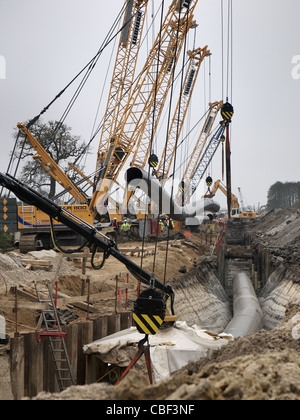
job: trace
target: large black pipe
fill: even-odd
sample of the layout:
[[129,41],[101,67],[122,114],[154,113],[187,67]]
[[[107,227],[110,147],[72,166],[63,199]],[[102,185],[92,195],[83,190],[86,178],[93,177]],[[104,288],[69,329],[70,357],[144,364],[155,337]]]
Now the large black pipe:
[[127,184],[134,188],[140,188],[150,199],[156,203],[159,209],[159,214],[166,214],[175,220],[183,221],[187,224],[199,225],[204,222],[210,220],[204,213],[217,213],[220,209],[220,205],[210,198],[202,198],[190,205],[182,207],[178,205],[157,178],[153,177],[143,170],[135,167],[130,167],[126,173],[126,178]]
[[254,289],[251,279],[244,273],[237,273],[233,282],[234,317],[225,330],[225,333],[233,335],[235,338],[240,337],[245,337],[246,335],[258,332],[263,328],[263,314]]

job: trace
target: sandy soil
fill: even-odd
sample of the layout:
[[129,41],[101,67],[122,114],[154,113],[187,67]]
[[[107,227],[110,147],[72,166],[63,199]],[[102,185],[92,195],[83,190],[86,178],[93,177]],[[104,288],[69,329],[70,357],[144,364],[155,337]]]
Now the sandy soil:
[[[15,322],[15,316],[13,308],[1,308],[1,302],[15,302],[15,297],[10,292],[11,287],[23,285],[33,287],[35,281],[44,284],[48,281],[52,281],[59,266],[58,285],[58,291],[69,296],[81,296],[82,280],[90,277],[90,294],[105,293],[105,299],[91,300],[95,307],[99,309],[100,314],[115,310],[116,275],[119,276],[118,289],[122,289],[122,305],[125,306],[125,295],[124,290],[127,279],[127,271],[125,266],[114,258],[110,257],[101,271],[92,270],[90,263],[87,264],[86,275],[82,274],[81,262],[67,261],[66,257],[61,258],[61,255],[52,251],[42,251],[28,255],[22,255],[18,251],[0,255],[0,314],[6,318],[6,334],[13,335],[16,329]],[[147,254],[143,259],[136,255],[128,257],[134,262],[150,272],[154,271],[159,280],[168,283],[180,274],[179,270],[183,268],[189,271],[194,265],[194,261],[199,255],[199,248],[201,248],[201,254],[209,253],[209,246],[200,245],[201,239],[198,235],[188,238],[189,244],[196,248],[181,244],[186,240],[172,240],[167,248],[167,242],[158,242],[156,257]],[[18,309],[18,332],[22,333],[35,330],[37,313],[36,311],[24,309]],[[50,272],[43,270],[26,270],[26,264],[22,263],[23,258],[34,258],[39,259],[51,261],[53,267]],[[129,279],[129,310],[137,296],[137,280],[130,274]],[[120,244],[121,248],[142,248],[141,242],[131,242]],[[79,317],[86,318],[86,312],[72,308]],[[156,243],[150,242],[145,244],[145,248],[154,249]],[[18,296],[18,303],[30,301],[26,298]],[[165,279],[165,261],[166,253],[168,253],[168,261]],[[87,294],[87,286],[84,293]]]
[[[120,385],[114,388],[106,384],[96,384],[80,387],[73,387],[60,394],[41,394],[35,399],[52,400],[62,399],[111,400],[250,400],[300,400],[300,305],[294,297],[290,300],[287,292],[282,305],[287,310],[283,322],[271,331],[263,330],[257,334],[233,341],[219,351],[212,354],[210,358],[206,358],[190,364],[167,380],[154,386],[150,387],[146,376],[133,370]],[[293,277],[288,277],[288,290],[296,290],[300,282],[299,256],[300,242],[300,212],[292,211],[276,211],[269,214],[265,218],[254,223],[253,228],[256,243],[267,245],[275,260],[287,266],[288,271],[293,273]],[[167,282],[177,277],[183,265],[189,271],[194,265],[195,260],[200,253],[192,248],[180,245],[182,248],[170,247]],[[88,270],[95,291],[111,289],[115,291],[115,275],[124,272],[124,268],[111,258],[105,267],[105,271],[96,274]],[[78,294],[81,282],[81,273],[73,265],[70,273],[70,263],[62,264],[60,278],[60,286],[64,292]],[[156,261],[156,273],[159,278],[164,277],[165,243],[160,243]],[[153,256],[149,256],[143,262],[144,269],[153,271]],[[138,257],[133,257],[138,264],[142,260]],[[13,299],[2,295],[1,299]],[[54,274],[44,273],[44,277]],[[197,242],[199,237],[192,239]],[[11,278],[8,272],[7,278]],[[29,317],[26,322],[30,323]],[[16,266],[14,270],[18,273]]]

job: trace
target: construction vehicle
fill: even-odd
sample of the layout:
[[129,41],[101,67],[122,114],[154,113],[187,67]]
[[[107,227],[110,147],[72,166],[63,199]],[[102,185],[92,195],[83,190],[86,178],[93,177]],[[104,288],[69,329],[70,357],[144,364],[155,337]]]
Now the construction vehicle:
[[[161,25],[159,33],[150,51],[144,66],[132,89],[130,100],[122,112],[122,117],[112,123],[114,130],[101,138],[97,158],[96,171],[99,175],[97,187],[91,201],[91,210],[95,213],[98,202],[105,202],[110,193],[112,185],[118,177],[129,157],[133,152],[131,166],[144,167],[151,153],[151,143],[167,98],[168,91],[172,83],[173,70],[177,62],[189,29],[195,26],[193,13],[198,0],[183,1],[179,0],[174,0],[171,5]],[[153,122],[149,127],[149,120]]]
[[[34,206],[27,206],[23,204],[19,204],[16,208],[16,215],[18,222],[18,228],[16,232],[10,232],[15,234],[15,245],[19,248],[21,253],[27,253],[32,251],[36,251],[44,249],[49,249],[58,248],[55,245],[52,237],[50,220],[48,216]],[[64,247],[80,247],[82,244],[81,237],[77,235],[65,226],[58,222],[54,221],[53,224],[53,228],[57,239],[57,243]],[[74,205],[63,205],[62,207],[69,211],[74,217],[79,218],[90,224],[93,224],[93,218],[87,205],[82,205],[76,204]],[[99,229],[105,235],[116,242],[118,241],[118,235],[117,230],[108,223],[107,225],[103,224]]]
[[[231,213],[231,217],[234,219],[256,219],[256,214],[255,212],[243,211],[240,207],[239,202],[237,197],[232,193],[231,196],[231,202],[232,206]],[[217,180],[214,184],[214,185],[211,191],[211,196],[214,197],[219,189],[223,192],[227,198],[228,194],[226,186],[220,181],[222,180]]]
[[182,84],[182,88],[172,120],[164,149],[161,155],[161,158],[155,174],[158,179],[163,179],[166,181],[170,173],[174,158],[179,137],[182,131],[189,107],[199,74],[201,67],[201,65],[206,57],[210,57],[211,53],[207,45],[203,48],[199,48],[192,51],[188,51],[189,62],[185,78]]
[[222,121],[215,135],[213,135],[207,147],[206,147],[209,137],[211,134],[213,126],[218,115],[223,106],[223,101],[209,103],[209,110],[202,129],[186,167],[180,183],[180,191],[179,190],[176,197],[179,202],[179,196],[183,197],[180,201],[184,203],[188,202],[188,193],[192,196],[197,189],[208,167],[220,144],[220,139],[225,130],[225,121]]
[[[115,242],[111,240],[100,232],[93,226],[76,217],[70,212],[49,199],[44,197],[9,175],[0,174],[0,184],[7,189],[15,194],[20,200],[38,208],[44,213],[48,215],[51,221],[54,220],[66,226],[71,230],[82,237],[85,242],[92,250],[92,257],[91,261],[93,269],[101,269],[109,256],[112,256],[125,265],[129,272],[140,282],[148,287],[141,292],[134,305],[133,318],[136,324],[138,332],[146,336],[138,343],[138,353],[124,373],[121,380],[144,353],[145,354],[150,382],[152,384],[151,364],[150,353],[149,335],[155,335],[162,326],[171,325],[177,320],[174,311],[174,301],[175,295],[171,286],[165,284],[157,279],[154,273],[149,273],[129,259],[119,251]],[[95,257],[99,248],[103,254],[103,259],[100,265],[95,265]],[[55,335],[55,337],[62,337],[60,330],[54,332],[46,330],[45,335]],[[167,309],[167,303],[171,305]],[[67,370],[71,372],[71,367]],[[59,375],[57,379],[61,379]]]
[[[22,253],[44,249],[51,249],[55,246],[51,233],[50,219],[47,215],[39,210],[34,206],[28,206],[20,204],[15,208],[16,218],[18,221],[18,228],[16,232],[9,232],[15,234],[15,243],[19,248]],[[89,197],[79,189],[52,158],[38,141],[24,124],[20,123],[18,125],[19,130],[24,133],[26,139],[38,153],[34,157],[39,163],[64,189],[70,193],[78,204],[62,206],[71,213],[88,223],[93,224],[93,216],[90,211],[89,206]],[[57,236],[57,241],[62,246],[81,247],[81,237],[77,235],[65,226],[54,221],[53,228]],[[110,227],[109,223],[100,228],[106,235],[117,242],[117,233],[115,229]]]
[[[21,254],[44,249],[51,249],[55,246],[51,237],[51,226],[49,217],[34,206],[29,206],[22,204],[15,207],[16,208],[18,223],[18,230],[15,234],[15,245],[19,247]],[[55,220],[53,224],[56,236],[61,246],[71,247],[80,247],[82,244],[81,238],[65,226]],[[63,207],[75,216],[83,220],[88,223],[92,223],[93,220],[86,205],[71,205]]]
[[[113,128],[112,120],[118,121],[122,114],[122,110],[128,103],[131,93],[131,87],[133,83],[137,58],[142,38],[141,34],[146,16],[149,0],[127,0],[117,57],[113,75],[111,87],[103,128],[103,133]],[[38,154],[32,157],[39,163],[50,176],[56,180],[63,189],[71,194],[77,204],[65,207],[71,213],[90,224],[95,220],[99,229],[108,237],[116,241],[117,237],[116,230],[110,227],[110,219],[116,218],[120,224],[122,217],[117,211],[110,218],[107,203],[102,203],[105,215],[101,222],[100,217],[96,211],[91,212],[90,207],[91,198],[76,186],[68,176],[51,157],[29,130],[30,125],[19,123],[18,128]],[[16,242],[20,247],[21,252],[26,252],[53,247],[53,242],[50,231],[50,221],[48,216],[33,206],[20,205],[16,210],[16,217],[18,221],[18,229],[16,233]],[[80,245],[80,238],[66,227],[54,221],[54,230],[61,245],[70,245],[75,246]],[[74,166],[70,165],[73,169],[79,171]]]
[[[92,225],[88,223],[71,213],[65,208],[59,205],[30,188],[11,176],[0,173],[0,185],[12,192],[22,201],[31,206],[35,206],[42,212],[49,216],[51,223],[55,220],[56,222],[68,227],[72,231],[81,236],[86,246],[90,247],[92,251],[92,257],[91,261],[93,269],[101,269],[108,258],[112,256],[125,265],[130,272],[136,279],[149,287],[141,293],[135,305],[134,318],[137,324],[138,331],[149,335],[155,335],[164,322],[174,322],[176,319],[174,312],[174,292],[171,286],[165,284],[156,279],[155,275],[149,273],[129,259],[119,251],[115,242],[100,232]],[[100,265],[96,265],[95,258],[99,248],[103,254],[103,260]],[[171,314],[167,312],[166,304],[169,299]]]
[[[36,158],[41,165],[65,190],[71,194],[78,205],[83,205],[80,211],[88,213],[82,219],[89,220],[91,216],[99,225],[108,229],[112,215],[108,211],[108,200],[111,200],[110,194],[112,185],[116,182],[119,174],[131,152],[133,153],[131,165],[145,166],[150,152],[150,143],[157,128],[173,77],[173,73],[189,29],[197,26],[194,20],[193,13],[198,0],[177,0],[173,1],[166,16],[140,75],[134,85],[134,76],[142,37],[141,32],[143,28],[148,5],[148,1],[138,0],[127,0],[127,4],[120,39],[102,131],[97,157],[97,167],[93,195],[89,197],[71,181],[68,176],[47,153],[29,130],[30,125],[18,124],[19,128],[37,152]],[[37,249],[43,246],[51,247],[50,233],[46,231],[49,225],[44,223],[44,229],[42,233],[39,224],[30,223],[33,230],[39,229],[40,234],[34,231],[30,232],[27,224],[20,223],[19,227],[22,233],[20,242],[23,251]],[[201,63],[210,53],[206,47],[189,53],[191,63],[189,77],[184,86],[186,91],[183,96],[189,98],[194,86],[194,82]],[[183,122],[187,108],[177,106],[175,122],[179,116]],[[36,215],[32,212],[31,218],[38,221],[47,219],[42,215]],[[153,127],[149,129],[147,122],[153,113]],[[112,219],[117,217],[120,224],[122,217],[117,210]],[[115,233],[106,231],[107,235]],[[177,108],[181,108],[180,116]],[[20,219],[25,220],[22,213]],[[54,230],[59,230],[57,225]]]

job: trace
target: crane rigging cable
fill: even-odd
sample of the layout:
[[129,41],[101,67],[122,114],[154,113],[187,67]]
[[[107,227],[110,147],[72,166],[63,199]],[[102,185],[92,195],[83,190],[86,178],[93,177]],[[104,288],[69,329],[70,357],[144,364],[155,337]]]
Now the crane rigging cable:
[[[233,7],[232,0],[226,0],[221,0],[221,34],[222,64],[222,98],[232,102],[233,86]],[[227,7],[223,2],[227,1]]]
[[[105,115],[104,115],[101,120],[97,128],[94,131],[94,128],[89,142],[87,146],[88,148],[92,142],[97,136],[99,134],[103,127]],[[142,46],[146,40],[147,43],[147,52],[148,50],[148,37],[151,27],[155,28],[154,27],[154,22],[158,15],[161,7],[160,5],[154,17],[154,12],[152,22],[150,26],[146,32],[144,37],[141,43]],[[133,87],[141,75],[141,71],[135,78],[132,84]],[[125,90],[123,94],[124,98],[127,95],[131,88],[131,86],[126,90]],[[111,99],[115,99],[114,95]],[[108,114],[108,118],[112,115]],[[121,97],[121,100],[123,100],[123,97]],[[148,52],[147,57],[149,54]],[[115,96],[117,95],[116,93]]]
[[[184,29],[181,18],[181,8],[179,8],[179,17],[177,21],[177,27],[174,26],[174,35],[175,35],[173,43],[173,47],[174,57],[172,63],[177,63],[177,58],[181,50],[182,40],[184,40],[185,48],[186,51],[187,36],[186,35],[189,28],[189,18],[187,18],[186,23],[186,30],[182,30],[182,35],[186,31],[185,36],[180,35],[181,28]],[[170,65],[169,69],[172,70],[169,87],[170,91],[169,117],[169,121],[168,126],[170,123],[170,115],[173,96],[175,75],[175,65],[173,66]],[[153,152],[153,144],[154,136],[152,135],[150,139],[151,141],[149,150]],[[183,78],[183,71],[185,63],[185,52],[183,58],[183,67],[181,73],[181,78]],[[154,253],[153,272],[155,269],[156,253]],[[154,103],[154,109],[155,107],[157,89],[155,89],[154,94],[155,94]],[[150,173],[151,167],[149,167],[148,174],[148,182],[150,178]],[[189,5],[184,6],[188,9],[187,15],[189,16]],[[158,68],[157,66],[156,76],[158,77],[159,73],[158,72]],[[159,44],[158,52],[160,55],[160,42]],[[163,20],[161,20],[161,29],[162,31]],[[153,112],[153,121],[155,114]],[[159,215],[158,218],[157,225],[159,221]],[[157,61],[159,63],[159,56]],[[181,86],[181,92],[183,90]],[[156,235],[158,237],[158,231]]]
[[[152,130],[150,142],[150,154],[152,154],[154,137],[155,119],[155,108],[157,97],[157,86],[159,71],[159,58],[161,51],[162,32],[163,24],[164,6],[165,2],[164,0],[162,1],[161,12],[160,29],[159,34],[158,57],[157,61],[156,76],[154,99],[152,119]],[[146,229],[146,225],[147,215],[145,211],[145,214],[143,232],[142,250],[141,257],[141,270],[143,266],[144,249],[145,245]],[[157,241],[156,239],[155,251],[154,255],[153,272],[154,272],[155,265],[155,261],[157,250]],[[149,164],[148,175],[148,179],[150,179],[150,173],[151,167]]]
[[[178,146],[179,137],[180,115],[181,102],[180,100],[179,107],[178,117],[177,124],[177,131],[175,149],[173,168],[173,172],[171,192],[170,200],[172,201],[174,196],[174,192],[175,172],[176,165]],[[183,57],[182,66],[181,83],[180,94],[182,95],[184,88],[184,72],[185,58],[187,46],[187,36],[185,36],[184,50]],[[168,229],[168,233],[167,242],[165,262],[164,279],[164,285],[166,282],[167,267],[168,261],[168,256],[170,237],[170,229]],[[174,81],[175,69],[173,69],[173,83],[174,85]],[[188,25],[186,25],[186,35],[188,31]],[[188,15],[189,13],[189,5],[188,7]],[[165,166],[165,161],[164,163],[164,168]],[[170,201],[170,205],[171,207],[171,203]],[[188,18],[187,21],[188,23]],[[170,225],[169,228],[171,227]]]
[[96,54],[83,68],[55,97],[41,112],[28,123],[27,128],[28,128],[36,122],[66,91],[86,70],[84,77],[72,98],[67,108],[68,109],[73,102],[74,104],[74,98],[78,96],[78,89],[81,90],[91,72],[94,68],[102,53],[107,47],[118,35],[122,31],[123,27],[114,35],[113,34],[124,12],[125,8],[125,2],[116,19],[105,38],[100,48]]
[[[59,92],[49,104],[43,108],[41,112],[27,123],[27,127],[28,129],[37,122],[42,115],[46,113],[49,109],[68,89],[82,74],[86,71],[81,82],[76,90],[63,115],[55,130],[54,136],[70,111],[80,93],[84,86],[89,76],[94,68],[100,57],[103,52],[108,46],[118,35],[122,30],[125,25],[113,36],[113,33],[118,25],[123,14],[126,6],[126,1],[120,11],[116,19],[97,53],[83,68],[63,89]],[[7,172],[9,172],[13,162],[15,152],[19,138],[20,132],[16,138],[14,147],[14,151],[11,157],[8,167]],[[16,168],[14,172],[14,176],[16,176],[18,170],[26,140],[26,137],[24,141],[18,160]],[[3,193],[3,187],[2,190]]]
[[[175,74],[175,66],[173,66],[172,73],[172,77],[171,90],[169,108],[168,124],[167,133],[169,132],[170,123],[171,119],[171,108],[174,90]],[[153,266],[153,272],[155,271],[156,257],[157,253],[158,239],[158,229],[157,227],[156,236],[156,241],[154,257]],[[178,52],[178,38],[179,32],[180,20],[181,12],[179,15],[177,32],[177,36],[175,48],[175,58]],[[168,254],[169,236],[169,229],[168,231],[167,246],[165,262],[165,270],[166,270]],[[165,171],[166,155],[165,153],[164,160],[164,166],[163,172]],[[183,77],[184,65],[184,60],[183,58],[182,75],[182,79]],[[164,279],[164,285],[166,281],[166,274],[165,272]],[[157,226],[159,222],[159,214],[157,220]],[[184,53],[183,57],[185,58],[185,50]],[[186,36],[185,38],[185,45],[186,43]],[[182,87],[181,89],[181,94],[182,92]],[[168,138],[165,140],[168,141]],[[179,125],[179,120],[178,123]]]

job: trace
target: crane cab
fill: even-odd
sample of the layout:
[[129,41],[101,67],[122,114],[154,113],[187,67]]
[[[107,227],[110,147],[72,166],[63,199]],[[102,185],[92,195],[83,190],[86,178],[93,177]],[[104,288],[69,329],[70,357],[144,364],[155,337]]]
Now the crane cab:
[[234,219],[256,219],[256,213],[254,212],[243,212],[238,208],[233,208],[231,211],[231,217]]

